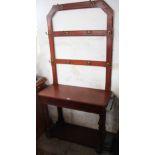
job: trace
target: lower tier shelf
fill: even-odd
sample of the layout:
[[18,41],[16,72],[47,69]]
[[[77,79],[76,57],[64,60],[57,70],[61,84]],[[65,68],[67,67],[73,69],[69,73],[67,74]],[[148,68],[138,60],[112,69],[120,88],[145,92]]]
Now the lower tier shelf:
[[[67,123],[58,123],[54,124],[51,130],[46,132],[47,137],[50,138],[54,137],[57,138],[68,141],[79,144],[94,148],[97,148],[98,143],[98,139],[99,135],[98,134],[98,130],[93,129],[79,126]],[[106,132],[106,136],[105,136],[103,149],[107,151],[111,151],[112,150],[112,146],[113,140],[115,134],[108,132]]]

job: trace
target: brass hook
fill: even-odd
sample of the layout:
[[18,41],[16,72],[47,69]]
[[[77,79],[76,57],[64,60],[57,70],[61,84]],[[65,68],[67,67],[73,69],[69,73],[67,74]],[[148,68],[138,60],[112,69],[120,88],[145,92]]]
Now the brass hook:
[[89,29],[87,32],[87,34],[91,34],[92,33]]
[[94,8],[95,6],[95,1],[90,0],[90,4],[91,3]]
[[107,64],[108,66],[112,66],[111,65],[108,61]]
[[89,61],[86,63],[89,65],[91,65],[91,62]]
[[63,5],[57,4],[57,8],[60,10],[63,9]]
[[70,60],[67,60],[66,63],[69,64],[71,63]]
[[69,32],[67,31],[66,30],[65,35],[69,35]]
[[51,58],[51,63],[54,63],[55,62],[54,58]]
[[45,32],[46,35],[53,35],[51,33]]
[[112,33],[112,31],[108,30],[108,35],[111,35]]

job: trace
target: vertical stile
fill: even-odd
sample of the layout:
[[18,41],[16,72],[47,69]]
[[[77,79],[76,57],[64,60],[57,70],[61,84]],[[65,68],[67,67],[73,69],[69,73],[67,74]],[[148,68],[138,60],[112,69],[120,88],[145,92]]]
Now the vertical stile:
[[[55,50],[54,43],[54,39],[53,35],[48,35],[50,48],[51,62],[52,67],[53,79],[53,84],[56,84],[54,85],[58,84],[57,75],[57,70],[55,60]],[[47,16],[48,30],[48,34],[52,34],[53,32],[53,27],[52,18],[55,14],[57,12],[57,8],[58,7],[54,6],[53,7]]]

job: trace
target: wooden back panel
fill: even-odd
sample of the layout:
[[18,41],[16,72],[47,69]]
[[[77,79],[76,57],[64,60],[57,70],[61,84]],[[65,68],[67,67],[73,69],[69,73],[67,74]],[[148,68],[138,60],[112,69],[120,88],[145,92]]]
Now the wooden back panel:
[[[53,77],[53,84],[57,85],[58,84],[57,75],[57,71],[56,64],[65,64],[80,65],[97,66],[106,67],[106,73],[105,90],[111,91],[111,82],[112,62],[112,56],[113,36],[113,11],[108,4],[101,0],[96,0],[98,1],[91,1],[72,3],[58,5],[54,5],[47,16],[48,32],[49,42],[50,46],[51,60],[52,69]],[[54,38],[55,37],[59,37],[59,36],[63,37],[68,36],[106,36],[106,61],[101,61],[83,60],[56,59],[55,55]],[[70,31],[53,31],[53,24],[52,19],[56,12],[60,11],[78,9],[84,9],[87,8],[101,8],[107,15],[107,30],[90,30]]]

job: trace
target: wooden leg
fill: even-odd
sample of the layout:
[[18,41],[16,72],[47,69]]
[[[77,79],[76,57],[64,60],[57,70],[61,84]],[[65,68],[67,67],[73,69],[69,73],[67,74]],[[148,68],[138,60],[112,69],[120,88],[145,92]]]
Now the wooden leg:
[[43,108],[45,120],[46,134],[47,137],[51,137],[51,127],[53,123],[52,122],[52,121],[49,116],[48,108],[48,104],[43,103]]
[[58,119],[57,123],[64,123],[63,111],[61,107],[57,107],[58,115]]
[[98,130],[99,141],[96,151],[98,153],[102,153],[103,149],[103,147],[105,135],[106,131],[105,133],[105,126],[106,116],[106,112],[102,113],[104,114],[99,114],[99,124],[98,122],[99,126],[99,132]]

